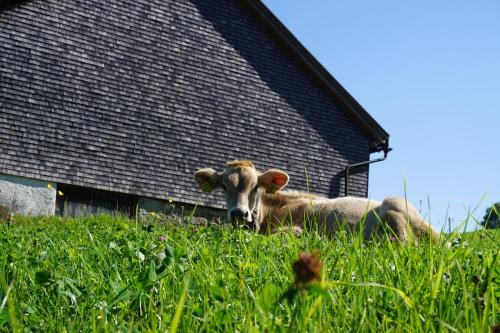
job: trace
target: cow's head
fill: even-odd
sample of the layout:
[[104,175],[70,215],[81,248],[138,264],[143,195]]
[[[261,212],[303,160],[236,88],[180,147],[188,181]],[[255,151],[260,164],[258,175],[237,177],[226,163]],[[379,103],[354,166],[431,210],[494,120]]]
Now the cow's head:
[[263,173],[259,173],[255,168],[252,162],[244,160],[235,160],[227,163],[226,168],[221,174],[213,169],[209,168],[200,169],[195,173],[194,178],[204,192],[210,192],[220,187],[224,191],[226,196],[227,218],[234,226],[241,225],[256,227],[257,221],[254,221],[254,217],[252,213],[256,207],[259,189],[265,190],[266,193],[273,193],[285,187],[288,182],[289,176],[284,172],[276,169],[272,169]]

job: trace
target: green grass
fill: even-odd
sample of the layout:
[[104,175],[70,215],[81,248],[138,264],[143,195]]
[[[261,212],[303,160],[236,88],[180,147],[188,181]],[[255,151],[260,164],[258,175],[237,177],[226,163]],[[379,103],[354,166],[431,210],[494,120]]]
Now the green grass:
[[[390,241],[363,243],[359,237],[350,238],[343,234],[332,240],[311,231],[300,237],[287,234],[264,236],[245,231],[216,227],[172,227],[164,226],[144,227],[132,220],[106,216],[75,219],[18,217],[15,225],[0,224],[0,331],[83,332],[93,331],[104,332],[128,331],[227,332],[429,332],[437,331],[489,332],[492,325],[500,322],[499,304],[500,260],[499,256],[500,232],[490,232],[492,239],[484,231],[450,236],[449,244],[433,245],[428,243],[404,246]],[[294,293],[294,278],[291,266],[302,252],[318,249],[324,265],[322,282]]]

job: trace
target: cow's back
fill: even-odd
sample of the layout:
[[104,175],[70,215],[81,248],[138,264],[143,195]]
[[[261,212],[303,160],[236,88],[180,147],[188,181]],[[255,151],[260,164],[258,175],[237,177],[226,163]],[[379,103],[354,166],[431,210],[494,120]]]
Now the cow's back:
[[313,200],[313,211],[315,219],[319,224],[324,226],[327,232],[334,233],[340,228],[346,227],[348,231],[358,231],[361,224],[364,222],[365,228],[365,233],[371,234],[375,227],[373,210],[382,204],[378,201],[365,198],[351,197],[341,197],[343,198]]

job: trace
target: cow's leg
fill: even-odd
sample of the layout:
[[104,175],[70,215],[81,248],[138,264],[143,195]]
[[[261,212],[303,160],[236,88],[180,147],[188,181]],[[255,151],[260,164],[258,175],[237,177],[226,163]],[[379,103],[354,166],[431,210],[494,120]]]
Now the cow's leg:
[[427,224],[420,215],[416,208],[403,198],[386,198],[382,203],[378,210],[379,216],[395,234],[401,241],[406,242],[412,237],[415,236],[417,241],[418,238],[430,237],[435,241],[439,240],[440,234]]
[[[380,217],[383,223],[390,229],[389,232],[394,234],[395,237],[402,242],[405,243],[408,241],[410,230],[408,221],[405,215],[398,211],[390,209],[384,211]],[[393,235],[389,235],[390,237]]]
[[279,233],[284,233],[289,232],[297,236],[299,236],[303,234],[303,228],[299,226],[291,224],[282,224],[274,225],[269,221],[267,221],[262,223],[258,223],[257,226],[256,230],[258,233],[267,235]]
[[281,227],[274,228],[272,231],[273,234],[278,233],[285,233],[289,232],[297,236],[301,236],[303,234],[303,230],[301,227],[297,226],[279,226]]

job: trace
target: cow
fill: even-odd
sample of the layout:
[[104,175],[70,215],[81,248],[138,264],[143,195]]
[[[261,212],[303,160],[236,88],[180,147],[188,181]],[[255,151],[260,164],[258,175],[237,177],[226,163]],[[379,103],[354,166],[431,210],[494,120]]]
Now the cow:
[[405,198],[393,197],[388,197],[381,202],[369,199],[349,196],[331,199],[309,193],[281,191],[289,181],[289,174],[277,169],[271,169],[262,173],[258,172],[252,162],[247,160],[237,160],[227,162],[225,170],[220,173],[211,168],[204,168],[195,172],[194,176],[195,180],[204,192],[211,192],[216,189],[222,189],[226,195],[227,218],[234,226],[242,226],[252,228],[261,233],[273,233],[285,230],[289,230],[300,235],[309,225],[334,236],[342,227],[350,233],[361,232],[366,241],[377,235],[381,236],[385,235],[405,243],[411,240],[417,241],[425,237],[430,238],[434,241],[440,239],[440,234],[425,222],[416,209]]

